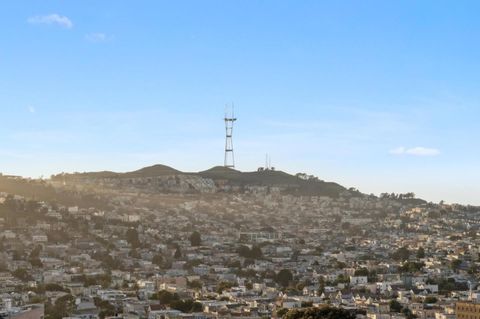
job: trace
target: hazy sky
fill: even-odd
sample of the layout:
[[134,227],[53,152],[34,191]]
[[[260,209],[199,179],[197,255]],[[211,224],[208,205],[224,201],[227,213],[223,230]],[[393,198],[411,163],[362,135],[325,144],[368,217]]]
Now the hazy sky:
[[480,93],[480,1],[224,1],[10,1],[0,2],[0,172],[36,177],[66,171],[114,170],[127,171],[160,162],[187,171],[198,171],[223,163],[224,131],[223,115],[225,103],[235,102],[238,119],[234,134],[237,169],[254,170],[264,163],[265,152],[271,154],[273,166],[291,173],[305,172],[370,193],[411,191],[429,200],[480,204],[480,128],[478,124]]

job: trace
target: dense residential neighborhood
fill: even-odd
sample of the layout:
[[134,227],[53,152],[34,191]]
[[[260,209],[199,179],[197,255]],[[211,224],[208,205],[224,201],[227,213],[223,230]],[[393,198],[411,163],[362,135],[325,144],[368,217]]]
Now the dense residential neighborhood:
[[[92,206],[85,205],[91,183],[69,185],[62,180],[54,188],[67,198],[72,192],[80,205],[66,205],[54,200],[39,200],[40,195],[22,195],[4,192],[0,194],[0,318],[15,318],[36,311],[45,311],[45,318],[196,318],[298,318],[301,309],[341,309],[355,318],[385,319],[389,318],[468,319],[477,312],[479,262],[478,235],[480,220],[477,207],[428,203],[414,198],[414,194],[383,194],[379,197],[362,194],[352,189],[341,192],[336,196],[303,196],[285,193],[281,187],[254,186],[223,192],[198,192],[148,193],[143,186],[120,187],[106,186],[96,189]],[[210,189],[214,184],[201,183]]]
[[0,0],[0,319],[480,319],[480,139],[480,52],[480,0],[445,0],[329,0]]

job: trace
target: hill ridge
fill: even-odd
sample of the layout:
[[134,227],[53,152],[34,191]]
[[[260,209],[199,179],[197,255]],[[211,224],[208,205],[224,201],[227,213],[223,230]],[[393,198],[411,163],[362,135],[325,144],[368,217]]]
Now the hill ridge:
[[212,180],[218,185],[229,185],[235,188],[241,188],[258,186],[267,187],[277,187],[289,192],[301,195],[323,195],[337,197],[341,192],[346,191],[346,188],[334,182],[327,182],[317,179],[306,179],[278,170],[250,171],[245,172],[221,166],[215,166],[209,169],[198,172],[183,172],[169,166],[160,164],[149,166],[134,171],[121,173],[109,171],[92,172],[52,175],[52,180],[64,179],[71,180],[121,179],[130,178],[165,178],[169,176],[182,176]]

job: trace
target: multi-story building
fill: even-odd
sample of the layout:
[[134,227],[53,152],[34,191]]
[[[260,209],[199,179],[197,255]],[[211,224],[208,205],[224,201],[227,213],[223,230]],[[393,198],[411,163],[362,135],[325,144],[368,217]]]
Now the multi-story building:
[[456,318],[459,319],[480,319],[480,303],[473,302],[469,301],[461,301],[456,303]]

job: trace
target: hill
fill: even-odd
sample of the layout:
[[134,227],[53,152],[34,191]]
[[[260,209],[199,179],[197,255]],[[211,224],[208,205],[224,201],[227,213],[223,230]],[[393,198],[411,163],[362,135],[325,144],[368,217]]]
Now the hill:
[[279,186],[287,188],[291,192],[300,195],[321,195],[337,197],[339,193],[346,190],[344,187],[336,183],[326,182],[319,180],[305,180],[282,171],[269,170],[249,172],[243,172],[223,167],[214,167],[214,168],[201,172],[197,173],[198,175],[215,180],[224,180],[234,185],[243,186],[268,186],[272,187]]
[[139,170],[123,174],[123,177],[148,177],[161,176],[172,175],[183,174],[183,173],[171,167],[165,165],[161,165],[160,164],[152,166],[151,166],[140,169]]
[[159,164],[147,167],[131,172],[121,173],[110,171],[88,172],[78,173],[80,172],[70,173],[63,173],[52,176],[52,180],[59,180],[64,178],[68,180],[75,179],[84,179],[123,178],[134,178],[162,176],[172,175],[183,174],[183,173],[179,171],[168,166]]
[[63,174],[52,176],[52,180],[57,180],[64,179],[68,181],[75,181],[80,182],[84,180],[108,179],[111,180],[135,178],[165,178],[175,176],[189,180],[193,179],[198,180],[213,180],[217,186],[221,185],[222,187],[229,186],[243,189],[254,186],[265,187],[275,187],[279,188],[283,191],[297,195],[312,195],[336,197],[342,192],[346,190],[344,187],[336,183],[326,182],[316,179],[303,179],[285,172],[271,170],[248,172],[242,172],[234,169],[218,166],[212,168],[201,172],[183,172],[168,166],[162,165],[154,165],[130,172],[118,173],[109,171]]

